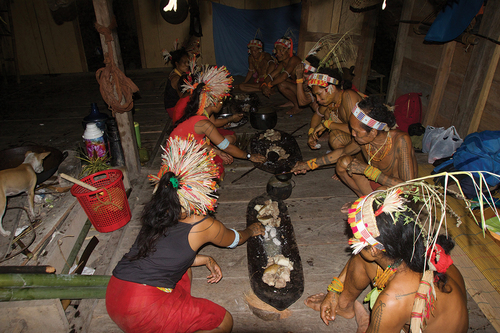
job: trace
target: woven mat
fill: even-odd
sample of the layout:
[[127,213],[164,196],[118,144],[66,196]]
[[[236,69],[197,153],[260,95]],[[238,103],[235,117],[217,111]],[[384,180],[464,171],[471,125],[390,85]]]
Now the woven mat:
[[[448,202],[450,206],[458,215],[462,219],[462,223],[458,228],[453,218],[448,218],[448,231],[457,245],[452,252],[452,257],[455,264],[462,274],[464,278],[468,292],[497,331],[500,332],[500,247],[489,234],[484,235],[482,229],[477,225],[472,216],[461,202],[453,198],[449,198]],[[429,164],[419,164],[419,176],[425,176],[430,174],[434,167]]]

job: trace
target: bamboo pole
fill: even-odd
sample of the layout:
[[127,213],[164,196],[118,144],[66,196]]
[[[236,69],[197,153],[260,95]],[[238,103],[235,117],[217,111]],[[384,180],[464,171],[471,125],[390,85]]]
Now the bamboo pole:
[[0,301],[15,301],[26,300],[49,299],[101,299],[105,298],[106,290],[106,286],[102,286],[98,287],[62,287],[40,288],[0,288]]
[[55,268],[51,266],[0,266],[0,274],[51,274],[55,273]]
[[106,287],[111,276],[103,275],[77,275],[55,274],[0,274],[0,288],[17,288],[24,287],[22,288],[37,287]]

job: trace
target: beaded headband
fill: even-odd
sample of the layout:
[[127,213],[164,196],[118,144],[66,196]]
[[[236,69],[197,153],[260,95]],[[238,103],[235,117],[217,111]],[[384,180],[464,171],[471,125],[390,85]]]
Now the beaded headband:
[[263,47],[263,43],[259,40],[254,39],[252,40],[247,44],[247,48],[254,47],[256,47],[262,49]]
[[279,45],[289,49],[289,53],[291,58],[293,55],[293,42],[291,39],[287,39],[281,38],[283,39],[279,39],[274,43],[274,47],[278,46]]
[[318,69],[308,64],[303,61],[302,64],[303,62],[304,69],[308,72],[310,72],[315,73],[317,70]]
[[325,74],[316,73],[312,73],[309,77],[308,85],[311,86],[315,85],[323,87],[327,87],[328,85],[329,84],[338,85],[340,81],[336,79],[329,76]]
[[369,245],[371,245],[383,251],[385,250],[384,246],[374,238],[380,235],[376,222],[376,217],[372,208],[373,201],[376,197],[372,194],[382,191],[376,191],[355,201],[349,210],[348,217],[348,223],[349,223],[354,236],[349,242],[353,250],[353,254],[357,254],[364,248]]
[[367,115],[359,108],[358,103],[360,102],[356,103],[356,107],[352,110],[353,115],[360,121],[364,124],[371,128],[378,130],[382,130],[389,131],[389,128],[387,124],[383,122],[380,122],[372,118]]

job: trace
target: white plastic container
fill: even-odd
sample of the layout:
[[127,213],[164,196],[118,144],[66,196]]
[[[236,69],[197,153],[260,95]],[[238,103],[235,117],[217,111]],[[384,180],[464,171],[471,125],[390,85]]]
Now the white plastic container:
[[83,137],[86,147],[87,153],[90,160],[94,157],[104,157],[106,154],[106,148],[104,140],[104,136],[103,131],[100,130],[95,123],[87,123],[85,131]]

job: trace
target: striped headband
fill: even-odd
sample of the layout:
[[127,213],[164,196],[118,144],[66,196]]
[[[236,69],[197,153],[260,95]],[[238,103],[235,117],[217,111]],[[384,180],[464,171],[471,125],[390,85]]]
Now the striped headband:
[[349,210],[348,217],[348,221],[354,236],[349,242],[353,250],[353,254],[357,254],[364,248],[370,244],[380,250],[384,251],[385,247],[374,238],[380,235],[376,222],[376,218],[372,208],[373,201],[376,196],[372,194],[383,191],[375,191],[369,195],[362,197],[355,201]]
[[247,44],[247,48],[253,47],[257,47],[261,49],[263,48],[263,43],[261,41],[254,39],[252,40]]
[[386,123],[375,120],[367,115],[359,108],[358,103],[360,102],[356,103],[356,107],[352,110],[353,115],[360,121],[364,124],[371,128],[378,130],[384,130],[388,132],[389,128]]
[[314,73],[309,76],[308,86],[318,85],[317,86],[327,87],[329,83],[335,85],[339,84],[339,80],[336,79],[329,76],[325,74]]
[[304,62],[302,62],[305,70],[308,72],[313,72],[314,74],[317,70],[318,69]]
[[286,48],[290,48],[291,47],[291,43],[290,40],[286,39],[278,39],[274,44],[275,48],[278,45],[280,45]]

